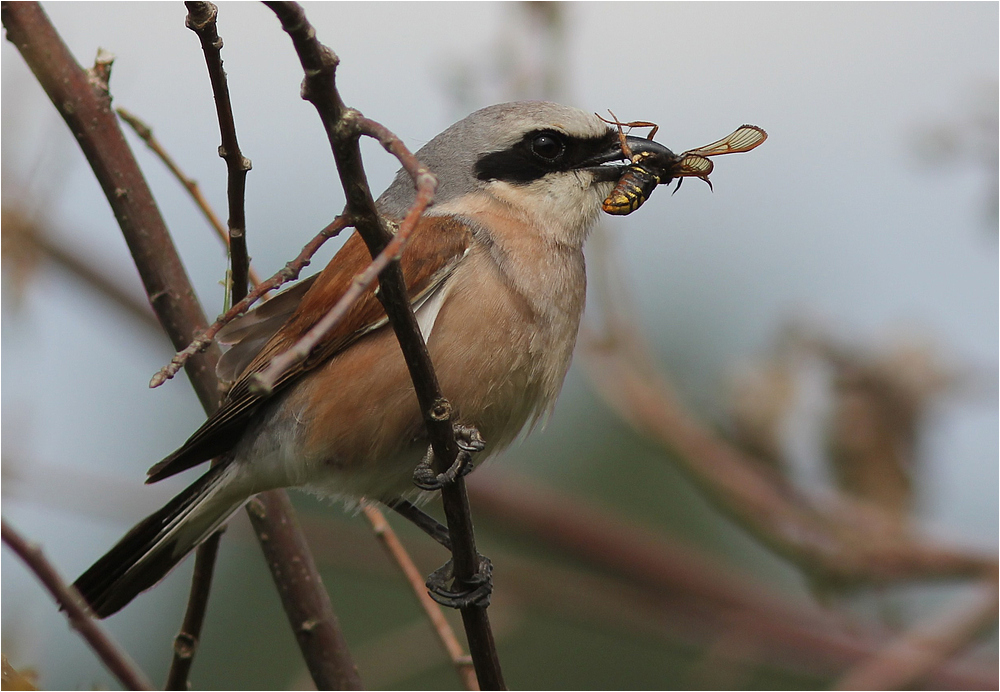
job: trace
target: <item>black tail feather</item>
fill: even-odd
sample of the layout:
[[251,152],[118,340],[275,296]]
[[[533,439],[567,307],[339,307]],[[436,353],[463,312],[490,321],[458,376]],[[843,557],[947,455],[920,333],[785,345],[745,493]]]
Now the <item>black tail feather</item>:
[[74,585],[99,618],[105,618],[121,609],[140,593],[156,584],[222,522],[228,517],[230,512],[222,513],[198,539],[186,545],[179,545],[175,530],[212,491],[219,482],[227,465],[221,464],[214,467],[170,501],[165,506],[136,525],[110,550],[79,577]]

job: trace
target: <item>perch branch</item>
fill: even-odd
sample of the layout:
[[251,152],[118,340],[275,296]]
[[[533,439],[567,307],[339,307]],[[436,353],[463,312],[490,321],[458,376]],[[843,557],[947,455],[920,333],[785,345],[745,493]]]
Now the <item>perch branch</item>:
[[[268,2],[292,41],[305,73],[301,95],[315,106],[326,131],[347,199],[347,209],[374,259],[393,238],[383,220],[377,213],[361,160],[359,138],[363,133],[360,113],[345,107],[335,86],[335,73],[339,60],[331,50],[319,42],[301,7],[297,3]],[[451,465],[458,453],[451,421],[451,408],[442,395],[424,342],[405,291],[405,286],[398,262],[392,262],[381,272],[379,295],[408,366],[434,452],[437,471],[442,472]],[[453,545],[453,562],[457,584],[469,583],[478,570],[479,560],[464,481],[460,479],[442,488],[442,497]],[[504,685],[486,609],[478,606],[462,608],[462,616],[479,682],[483,689],[500,689]],[[434,178],[424,174],[414,181],[419,189]]]

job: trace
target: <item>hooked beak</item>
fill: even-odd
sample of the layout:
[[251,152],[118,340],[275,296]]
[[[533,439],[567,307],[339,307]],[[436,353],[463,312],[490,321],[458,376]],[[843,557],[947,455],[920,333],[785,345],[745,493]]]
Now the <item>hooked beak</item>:
[[[579,168],[593,172],[596,180],[604,182],[617,181],[631,162],[622,148],[620,141],[616,138],[612,146],[584,162]],[[647,154],[651,157],[656,159],[660,167],[664,169],[678,161],[678,157],[672,151],[655,141],[649,139],[629,135],[625,137],[626,143],[633,156],[640,154]]]

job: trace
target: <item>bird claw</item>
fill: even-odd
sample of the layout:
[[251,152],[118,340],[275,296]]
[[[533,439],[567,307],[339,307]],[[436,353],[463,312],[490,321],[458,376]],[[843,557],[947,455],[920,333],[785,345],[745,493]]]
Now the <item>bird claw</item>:
[[478,555],[478,569],[476,574],[460,583],[454,577],[453,560],[449,559],[444,565],[429,576],[425,584],[432,599],[444,606],[459,609],[472,606],[485,608],[489,606],[493,588],[492,575],[492,562],[484,556]]
[[454,462],[444,473],[436,473],[433,469],[432,465],[434,458],[433,448],[429,447],[426,455],[417,466],[413,473],[413,482],[420,489],[430,491],[438,490],[471,472],[474,466],[472,459],[473,454],[482,451],[485,447],[485,441],[477,429],[473,427],[462,426],[455,424],[454,429],[456,443],[459,449]]

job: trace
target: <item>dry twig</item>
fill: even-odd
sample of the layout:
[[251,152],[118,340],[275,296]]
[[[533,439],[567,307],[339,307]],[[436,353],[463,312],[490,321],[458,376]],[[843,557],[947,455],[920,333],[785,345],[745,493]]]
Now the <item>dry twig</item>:
[[189,359],[211,346],[215,337],[222,328],[231,321],[248,310],[251,305],[267,293],[276,289],[285,283],[296,280],[304,268],[309,265],[312,257],[328,239],[337,235],[350,224],[346,216],[342,215],[337,217],[304,246],[300,254],[268,279],[259,284],[242,299],[223,314],[209,327],[199,332],[197,337],[190,341],[187,346],[175,354],[170,363],[155,374],[150,382],[150,387],[155,388],[172,378]]
[[428,595],[424,579],[382,512],[375,506],[365,505],[362,510],[383,547],[402,572],[429,619],[440,642],[467,690],[479,690],[471,659],[464,651],[442,611],[441,606]]
[[[154,135],[151,127],[137,116],[124,108],[120,107],[115,110],[120,118],[125,121],[147,146],[162,162],[187,191],[216,234],[228,249],[230,245],[229,233],[203,194],[197,181],[186,175],[169,153]],[[252,286],[256,287],[261,283],[261,279],[252,266],[249,270],[249,279]]]
[[4,521],[0,521],[3,542],[11,548],[27,565],[66,613],[72,627],[81,634],[111,673],[119,680],[126,689],[137,690],[153,690],[152,685],[127,654],[120,649],[97,624],[77,591],[65,583],[37,546],[28,543]]

